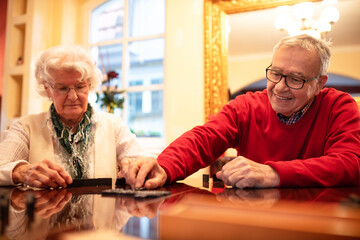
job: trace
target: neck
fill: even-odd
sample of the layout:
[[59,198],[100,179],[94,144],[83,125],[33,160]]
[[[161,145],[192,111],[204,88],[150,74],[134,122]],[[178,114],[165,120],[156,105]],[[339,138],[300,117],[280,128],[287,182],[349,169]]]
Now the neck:
[[65,126],[71,129],[76,131],[77,128],[79,124],[83,118],[84,115],[83,115],[78,119],[66,120],[60,117],[61,119],[61,120]]

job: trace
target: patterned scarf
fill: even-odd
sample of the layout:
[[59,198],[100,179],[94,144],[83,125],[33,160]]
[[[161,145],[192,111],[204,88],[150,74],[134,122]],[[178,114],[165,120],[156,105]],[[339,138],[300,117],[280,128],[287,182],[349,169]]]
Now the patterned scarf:
[[55,131],[60,143],[69,154],[73,156],[70,159],[73,166],[76,170],[76,174],[75,179],[81,179],[83,176],[84,162],[81,155],[77,154],[74,154],[74,150],[72,144],[73,143],[80,143],[80,154],[84,153],[87,148],[88,143],[87,139],[90,133],[91,129],[91,121],[90,121],[92,113],[92,108],[89,103],[87,109],[83,118],[80,122],[75,133],[71,134],[71,129],[64,126],[58,114],[55,109],[54,104],[51,104],[51,118]]

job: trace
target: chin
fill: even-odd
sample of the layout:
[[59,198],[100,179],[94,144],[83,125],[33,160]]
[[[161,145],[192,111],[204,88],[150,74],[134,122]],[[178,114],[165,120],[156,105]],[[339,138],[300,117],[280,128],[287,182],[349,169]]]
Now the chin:
[[285,116],[291,116],[291,114],[288,114],[290,113],[282,108],[273,108],[273,110],[277,113],[279,113]]
[[85,112],[82,108],[77,109],[67,110],[63,112],[63,115],[68,116],[70,118],[74,119],[79,118],[83,116]]

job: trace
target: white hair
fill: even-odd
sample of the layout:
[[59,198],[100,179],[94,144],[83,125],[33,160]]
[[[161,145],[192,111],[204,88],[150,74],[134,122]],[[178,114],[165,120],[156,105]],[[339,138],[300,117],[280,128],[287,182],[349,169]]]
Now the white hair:
[[35,64],[35,74],[37,85],[37,89],[38,93],[42,96],[47,96],[45,88],[44,83],[53,81],[55,80],[52,75],[53,71],[66,70],[76,71],[76,72],[80,73],[80,77],[81,81],[87,81],[91,84],[90,89],[91,90],[97,89],[102,80],[102,75],[100,70],[96,66],[93,62],[90,56],[84,48],[80,46],[56,46],[48,49],[42,52],[37,60]]
[[320,61],[320,65],[319,74],[322,75],[326,75],[328,67],[329,67],[330,63],[331,52],[330,51],[330,42],[328,42],[324,40],[318,39],[308,35],[304,34],[303,35],[291,36],[285,37],[279,41],[275,47],[274,48],[274,52],[280,48],[282,46],[299,47],[310,51],[314,50],[318,55]]

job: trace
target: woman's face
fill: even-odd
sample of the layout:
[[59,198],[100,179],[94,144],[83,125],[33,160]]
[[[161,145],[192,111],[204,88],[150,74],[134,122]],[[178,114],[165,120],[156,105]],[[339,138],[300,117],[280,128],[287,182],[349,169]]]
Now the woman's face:
[[[87,109],[88,102],[89,86],[89,82],[79,78],[81,74],[75,71],[58,70],[54,70],[50,72],[53,77],[54,81],[49,82],[44,84],[47,94],[50,99],[54,104],[55,109],[58,114],[63,122],[69,127],[76,126],[80,122],[84,115]],[[68,92],[65,90],[69,90]]]

